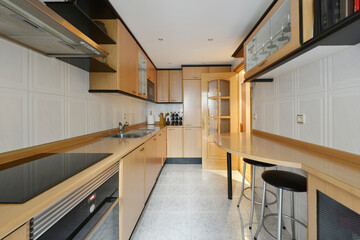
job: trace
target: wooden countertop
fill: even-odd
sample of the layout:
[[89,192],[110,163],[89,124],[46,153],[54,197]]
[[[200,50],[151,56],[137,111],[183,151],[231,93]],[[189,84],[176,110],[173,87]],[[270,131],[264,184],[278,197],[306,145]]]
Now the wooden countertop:
[[91,178],[95,176],[147,141],[152,137],[160,130],[164,128],[159,126],[150,126],[147,128],[151,128],[155,130],[154,132],[139,139],[100,138],[82,146],[68,151],[65,150],[60,152],[79,153],[113,153],[112,155],[99,162],[64,181],[26,202],[22,204],[0,204],[0,239],[7,235],[20,226],[28,221],[33,217],[57,201],[62,197],[83,184]]
[[347,189],[357,195],[360,195],[360,156],[354,154],[342,152],[334,149],[329,149],[324,147],[306,143],[295,140],[286,139],[286,138],[270,134],[254,131],[254,133],[235,133],[218,135],[214,139],[215,144],[224,150],[232,154],[268,163],[284,166],[303,169],[308,172],[317,176],[324,178],[328,181]]

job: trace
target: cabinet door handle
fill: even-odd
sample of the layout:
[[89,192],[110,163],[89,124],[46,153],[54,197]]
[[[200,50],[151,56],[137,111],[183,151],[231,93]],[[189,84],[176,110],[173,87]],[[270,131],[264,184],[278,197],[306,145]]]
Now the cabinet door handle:
[[153,141],[156,141],[156,138],[154,138]]
[[173,131],[175,129],[168,129],[169,131]]
[[185,129],[183,130],[189,131],[193,130],[191,129]]
[[161,136],[161,134],[158,135]]
[[136,91],[132,91],[132,93],[136,94]]
[[140,152],[143,151],[144,151],[144,146],[140,151]]
[[173,99],[170,100],[173,102],[177,102],[177,100]]
[[263,65],[268,61],[266,60],[262,61],[262,62],[258,64],[259,67]]

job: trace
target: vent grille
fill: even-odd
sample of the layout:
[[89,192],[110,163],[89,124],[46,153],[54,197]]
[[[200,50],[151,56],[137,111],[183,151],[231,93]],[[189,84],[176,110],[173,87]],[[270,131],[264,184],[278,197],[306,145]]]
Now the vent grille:
[[50,228],[58,221],[69,212],[84,199],[104,183],[115,174],[119,171],[119,160],[117,162],[101,173],[94,178],[83,185],[58,201],[42,212],[33,218],[30,223],[30,240],[36,240],[45,232]]

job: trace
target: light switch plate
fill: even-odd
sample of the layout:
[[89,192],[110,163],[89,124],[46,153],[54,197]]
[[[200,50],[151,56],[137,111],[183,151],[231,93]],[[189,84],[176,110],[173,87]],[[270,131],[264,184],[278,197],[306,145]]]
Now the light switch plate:
[[257,120],[257,114],[253,114],[253,120]]
[[297,123],[300,124],[305,124],[305,115],[303,114],[298,114],[297,117]]

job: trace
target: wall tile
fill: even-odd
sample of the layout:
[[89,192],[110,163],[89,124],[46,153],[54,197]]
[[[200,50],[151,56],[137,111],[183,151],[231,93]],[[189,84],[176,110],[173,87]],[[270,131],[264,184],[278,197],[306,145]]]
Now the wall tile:
[[63,95],[64,93],[65,80],[65,76],[64,63],[60,61],[55,58],[50,58],[31,51],[30,53],[29,62],[30,90],[33,91],[52,94]]
[[70,138],[87,134],[88,130],[87,124],[88,112],[87,101],[86,99],[67,97],[66,99],[65,97],[66,105],[66,138]]
[[95,101],[89,101],[89,106],[88,104],[89,110],[89,114],[88,112],[89,120],[89,133],[92,133],[104,130],[106,129],[106,104],[104,103],[99,102]]
[[360,43],[339,53],[329,57],[328,59],[329,79],[329,86],[331,89],[348,88],[346,87],[360,86],[360,76],[359,72],[360,66]]
[[277,97],[281,98],[294,96],[295,94],[295,73],[293,72],[291,72],[286,74],[275,78],[277,83],[276,88],[277,93]]
[[28,50],[24,48],[2,39],[0,39],[0,87],[14,88],[19,89],[27,89],[28,83]]
[[325,89],[324,68],[324,62],[325,61],[322,60],[315,62],[301,68],[297,71],[298,77],[297,79],[298,91],[299,94],[306,94],[324,91]]
[[360,87],[352,88],[333,91],[329,91],[329,130],[328,128],[329,136],[329,145],[334,148],[350,152],[357,154],[360,154],[360,140],[359,136],[360,130],[360,113],[359,109],[360,97]]
[[325,117],[325,95],[320,93],[316,94],[300,96],[298,100],[298,109],[297,114],[301,114],[305,115],[305,124],[296,124],[298,133],[298,138],[299,140],[321,145],[325,145],[325,138],[324,134],[325,130],[325,123],[324,125]]
[[83,70],[73,66],[66,64],[66,86],[65,95],[68,96],[85,98],[87,97],[88,87],[88,76],[87,72]]
[[28,92],[20,90],[0,89],[0,110],[1,114],[0,123],[0,152],[4,152],[26,147],[29,145],[28,138]]
[[295,98],[286,98],[288,99],[283,99],[279,100],[278,105],[278,133],[279,135],[291,138],[296,138],[295,127],[295,115],[296,111],[295,106]]
[[39,93],[30,92],[30,145],[37,145],[60,140],[64,139],[65,135],[65,111],[64,104],[65,106],[64,98],[61,96]]

